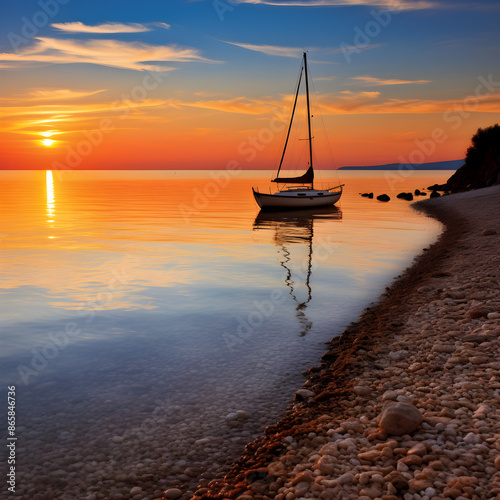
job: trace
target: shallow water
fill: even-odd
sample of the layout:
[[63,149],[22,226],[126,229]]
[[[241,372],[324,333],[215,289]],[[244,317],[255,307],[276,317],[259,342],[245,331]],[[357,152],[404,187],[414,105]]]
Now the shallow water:
[[[0,378],[3,386],[16,385],[18,491],[20,496],[52,490],[55,498],[82,498],[95,492],[98,498],[128,498],[131,487],[142,486],[145,498],[153,498],[163,488],[196,482],[202,472],[209,479],[242,452],[245,443],[279,418],[304,380],[300,373],[318,362],[327,341],[342,331],[440,231],[440,224],[413,211],[408,202],[394,198],[397,193],[446,181],[450,173],[340,172],[346,187],[339,208],[284,214],[259,214],[250,186],[267,186],[268,172],[71,172],[67,173],[25,172],[2,172],[1,243],[2,308],[3,322]],[[391,202],[383,203],[358,196],[365,191],[390,194]],[[250,418],[228,422],[225,416],[240,409],[247,412]]]

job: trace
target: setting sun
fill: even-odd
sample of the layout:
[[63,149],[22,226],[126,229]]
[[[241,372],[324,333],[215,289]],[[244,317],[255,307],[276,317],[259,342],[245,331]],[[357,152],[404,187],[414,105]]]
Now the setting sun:
[[49,139],[45,139],[40,142],[45,146],[49,147],[53,145],[56,141]]

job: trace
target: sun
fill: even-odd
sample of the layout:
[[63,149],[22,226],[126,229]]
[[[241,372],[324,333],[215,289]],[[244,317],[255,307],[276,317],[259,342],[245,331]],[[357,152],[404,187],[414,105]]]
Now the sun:
[[44,146],[49,147],[53,145],[56,141],[49,139],[45,139],[41,141],[41,142]]

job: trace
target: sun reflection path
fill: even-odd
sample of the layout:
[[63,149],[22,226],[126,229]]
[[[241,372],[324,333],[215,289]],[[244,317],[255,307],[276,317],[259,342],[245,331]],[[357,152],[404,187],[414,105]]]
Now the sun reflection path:
[[52,225],[49,227],[54,227],[53,224],[55,222],[54,218],[55,214],[55,207],[54,188],[52,171],[48,170],[46,173],[46,178],[47,208],[47,222]]

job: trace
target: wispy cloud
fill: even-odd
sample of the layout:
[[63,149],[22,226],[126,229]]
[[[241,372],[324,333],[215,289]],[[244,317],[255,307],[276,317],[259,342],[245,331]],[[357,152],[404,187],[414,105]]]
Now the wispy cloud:
[[41,116],[48,115],[61,116],[63,115],[67,117],[72,115],[83,114],[90,114],[98,112],[103,112],[110,113],[120,109],[135,109],[145,107],[158,106],[166,103],[166,101],[157,99],[146,99],[139,101],[124,101],[116,104],[108,103],[82,104],[73,104],[55,105],[51,104],[41,105],[35,105],[0,107],[0,117],[26,116],[35,115]]
[[400,85],[415,84],[419,84],[430,83],[430,80],[412,80],[390,79],[381,79],[367,75],[365,76],[361,76],[353,77],[350,79],[362,81],[368,85],[382,86],[391,85]]
[[254,44],[233,42],[221,40],[222,42],[243,48],[273,56],[289,57],[293,58],[297,58],[301,56],[304,50],[302,48],[290,47],[277,46],[269,45],[260,45]]
[[168,104],[176,109],[184,106],[215,110],[231,113],[236,113],[252,115],[260,115],[268,113],[277,106],[277,102],[254,99],[249,99],[245,97],[237,97],[232,99],[206,100],[200,100],[192,102],[177,100],[169,100]]
[[[260,45],[247,43],[235,42],[220,40],[221,42],[229,44],[253,51],[263,53],[267,55],[293,58],[297,58],[301,57],[304,51],[304,48],[269,45],[264,44]],[[336,48],[309,48],[308,51],[312,53],[320,53],[324,55],[340,54],[352,50],[358,51],[363,50],[368,50],[382,46],[382,44],[369,44],[363,47],[353,46],[348,46]],[[311,60],[311,62],[324,63],[330,63],[323,61],[317,61]]]
[[336,6],[354,6],[361,5],[385,8],[392,11],[403,10],[414,10],[429,9],[434,7],[438,4],[425,0],[308,0],[276,0],[272,1],[268,0],[239,0],[238,3],[276,6],[295,7],[313,7]]
[[175,45],[164,45],[160,46],[136,42],[126,42],[115,40],[90,40],[84,41],[80,40],[47,38],[40,37],[35,39],[35,44],[18,53],[0,53],[0,61],[22,64],[31,63],[51,63],[55,64],[84,63],[134,70],[144,70],[159,71],[158,65],[148,64],[148,62],[159,63],[162,72],[174,69],[163,64],[169,62],[217,62],[202,57],[197,49],[189,48],[182,48]]
[[[455,112],[463,107],[465,99],[438,100],[406,99],[384,99],[379,92],[355,92],[345,91],[336,96],[326,95],[317,97],[323,114],[333,115],[346,114],[440,114],[448,112]],[[496,113],[500,112],[500,93],[482,96],[477,98],[478,105],[475,112]]]
[[42,101],[69,100],[92,96],[99,93],[105,92],[108,89],[104,89],[92,91],[76,91],[68,89],[38,89],[22,94],[16,94],[10,97],[6,97],[0,98],[0,101],[4,101],[15,102],[20,101],[25,102]]
[[[453,112],[458,107],[463,106],[464,99],[442,100],[395,99],[384,98],[379,91],[364,91],[358,92],[344,91],[337,94],[325,94],[317,95],[318,106],[322,114],[327,115],[360,114],[424,114]],[[239,97],[230,99],[208,100],[201,100],[190,102],[179,100],[169,100],[168,105],[178,108],[185,106],[215,110],[223,112],[253,115],[262,115],[269,114],[278,109],[288,110],[293,96],[286,94],[277,99],[249,99],[245,97]],[[500,113],[500,93],[478,97],[478,106],[476,112],[493,113]]]
[[[104,117],[117,118],[121,112],[134,113],[134,120],[140,119],[143,112],[149,108],[158,108],[165,105],[166,101],[158,99],[146,99],[139,101],[108,102],[96,103],[48,104],[33,104],[28,100],[25,104],[20,103],[16,105],[0,107],[0,117],[1,121],[0,130],[22,135],[37,134],[51,130],[53,133],[56,127],[58,135],[63,135],[71,131],[74,126],[85,124],[89,127],[94,127],[96,122]],[[152,117],[145,114],[149,119]]]
[[92,26],[83,24],[82,22],[67,22],[65,23],[52,23],[51,26],[59,31],[75,33],[105,34],[122,33],[134,33],[150,31],[152,28],[147,26],[154,26],[169,29],[170,25],[163,23],[148,23],[148,25],[136,23],[128,23],[108,22]]
[[148,23],[149,25],[162,28],[165,29],[170,29],[171,27],[171,25],[164,22],[151,22],[153,23]]

